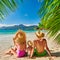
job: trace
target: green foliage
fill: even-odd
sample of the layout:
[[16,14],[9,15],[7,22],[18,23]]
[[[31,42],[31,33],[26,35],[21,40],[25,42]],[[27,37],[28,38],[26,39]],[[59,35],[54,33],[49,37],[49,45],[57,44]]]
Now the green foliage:
[[[18,5],[16,1],[17,0],[0,0],[0,21],[2,18],[3,20],[5,16],[6,17],[9,13],[11,10],[12,12],[15,11],[15,9],[16,9]],[[23,0],[18,0],[21,2],[23,2]]]
[[[47,33],[51,36],[50,37],[54,36],[53,37],[57,36],[56,37],[56,39],[54,39],[60,42],[60,38],[59,40],[60,34],[56,35],[58,36],[55,35],[60,31],[60,0],[43,0],[43,3],[39,11],[39,15],[41,16],[41,21],[39,25],[41,29],[42,27],[50,32]],[[41,26],[41,24],[42,24],[42,25]]]
[[58,43],[60,44],[60,34],[58,34],[58,35],[55,39],[57,42]]

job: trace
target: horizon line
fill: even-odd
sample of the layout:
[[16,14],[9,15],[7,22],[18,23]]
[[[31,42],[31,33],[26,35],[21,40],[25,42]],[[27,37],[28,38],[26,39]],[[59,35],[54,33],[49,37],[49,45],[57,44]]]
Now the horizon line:
[[0,27],[6,26],[6,27],[10,26],[19,25],[23,25],[28,26],[37,25],[39,24],[0,24]]

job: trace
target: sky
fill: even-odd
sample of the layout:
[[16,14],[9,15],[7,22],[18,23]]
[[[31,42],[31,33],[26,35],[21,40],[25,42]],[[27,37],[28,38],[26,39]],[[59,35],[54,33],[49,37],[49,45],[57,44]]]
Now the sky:
[[40,3],[39,0],[23,0],[23,3],[20,3],[18,7],[15,11],[10,13],[9,11],[10,14],[2,21],[0,21],[0,26],[3,25],[10,25],[19,24],[23,24],[30,25],[28,24],[34,25],[38,24],[40,22],[40,18],[38,14],[39,9],[41,5],[41,1]]

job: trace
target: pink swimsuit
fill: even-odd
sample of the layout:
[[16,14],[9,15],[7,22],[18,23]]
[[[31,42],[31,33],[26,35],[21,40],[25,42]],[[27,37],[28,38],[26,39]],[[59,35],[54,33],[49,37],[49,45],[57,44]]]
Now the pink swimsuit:
[[19,58],[20,57],[24,57],[26,52],[23,50],[22,51],[18,50],[17,51],[17,57]]

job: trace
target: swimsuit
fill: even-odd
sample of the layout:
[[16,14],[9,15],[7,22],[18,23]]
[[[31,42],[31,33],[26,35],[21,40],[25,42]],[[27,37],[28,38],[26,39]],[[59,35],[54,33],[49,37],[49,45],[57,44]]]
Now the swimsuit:
[[36,49],[34,49],[34,53],[33,56],[42,57],[42,56],[46,56],[47,55],[47,51],[45,49],[43,53],[38,53]]
[[24,50],[20,51],[22,50],[17,50],[17,57],[19,58],[20,57],[24,57],[26,53]]

